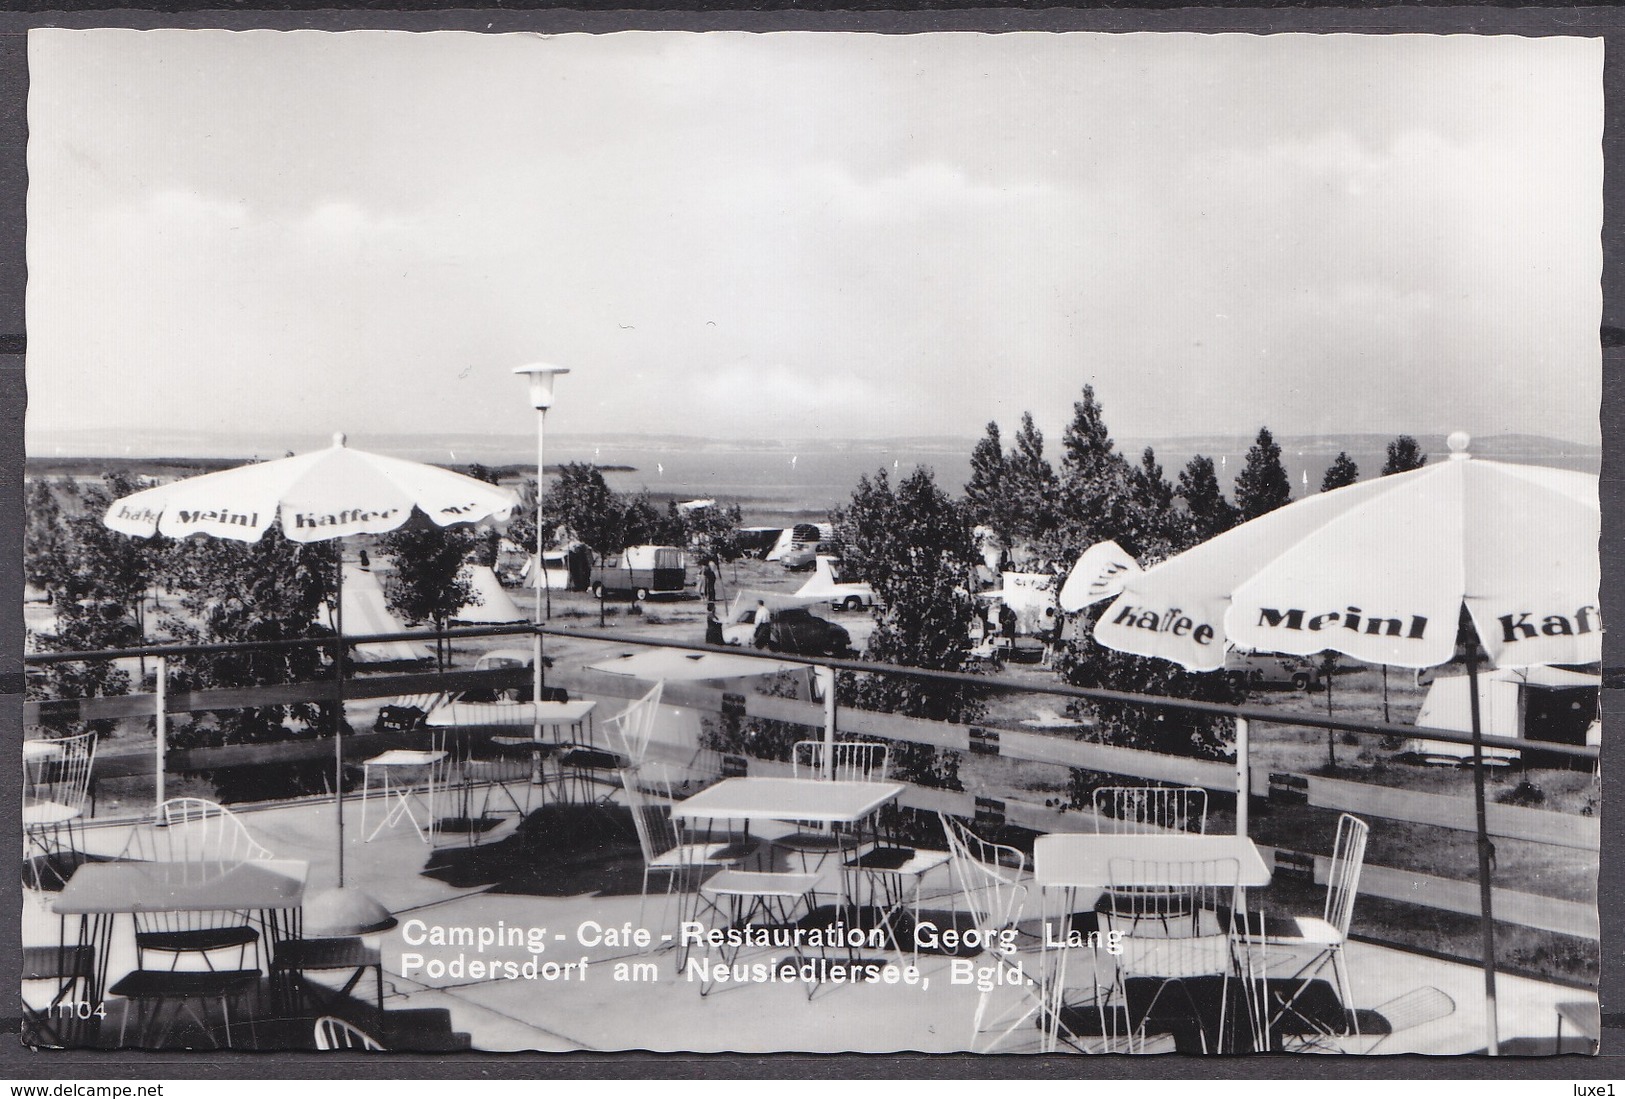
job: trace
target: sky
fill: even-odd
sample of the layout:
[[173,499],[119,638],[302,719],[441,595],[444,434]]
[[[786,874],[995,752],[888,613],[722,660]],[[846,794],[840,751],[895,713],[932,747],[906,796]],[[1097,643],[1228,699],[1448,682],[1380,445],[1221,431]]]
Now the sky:
[[1011,433],[1025,410],[1057,437],[1083,384],[1093,384],[1115,435],[1137,438],[1252,432],[1521,432],[1599,443],[1603,51],[1600,39],[1393,35],[630,33],[587,35],[32,30],[29,35],[28,363],[30,444],[64,429],[346,432],[529,431],[535,421],[512,367],[540,360],[566,366],[548,429],[740,438],[977,435],[991,418]]

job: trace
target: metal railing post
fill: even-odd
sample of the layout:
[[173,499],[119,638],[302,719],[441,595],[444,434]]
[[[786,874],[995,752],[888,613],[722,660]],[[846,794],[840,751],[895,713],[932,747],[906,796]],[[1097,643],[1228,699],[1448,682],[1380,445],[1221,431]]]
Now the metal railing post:
[[823,763],[824,777],[829,780],[834,774],[833,762],[837,723],[835,672],[832,668],[820,665],[817,670],[823,694],[825,724],[824,735],[824,758]]
[[155,723],[155,803],[160,805],[166,800],[165,769],[167,746],[167,658],[160,654],[156,660]]
[[1249,831],[1250,775],[1249,724],[1248,719],[1239,717],[1235,721],[1236,782],[1237,800],[1235,819],[1235,833],[1240,836],[1247,836]]

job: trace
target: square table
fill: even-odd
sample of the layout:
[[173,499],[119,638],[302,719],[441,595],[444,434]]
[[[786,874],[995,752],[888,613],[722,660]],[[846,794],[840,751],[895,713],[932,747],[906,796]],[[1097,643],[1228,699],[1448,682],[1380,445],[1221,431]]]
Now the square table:
[[768,777],[737,777],[724,780],[673,806],[672,817],[685,820],[722,819],[747,821],[806,821],[855,824],[864,820],[901,794],[905,786],[895,783]]
[[80,946],[95,945],[95,970],[88,996],[94,1006],[104,995],[113,922],[118,915],[142,912],[203,912],[236,911],[258,912],[272,955],[279,940],[300,936],[299,918],[310,864],[304,860],[246,860],[225,866],[217,862],[151,862],[123,861],[81,864],[51,906],[59,917],[80,916]]
[[[1034,879],[1042,890],[1102,888],[1112,885],[1163,885],[1168,883],[1151,881],[1137,882],[1111,880],[1111,863],[1122,859],[1140,863],[1188,863],[1227,859],[1237,860],[1240,887],[1255,887],[1269,884],[1272,872],[1256,845],[1248,837],[1229,834],[1198,834],[1176,833],[1132,834],[1059,833],[1037,837],[1034,846]],[[1187,885],[1231,884],[1227,882],[1185,881]]]
[[[673,820],[736,820],[748,823],[763,821],[798,821],[858,825],[873,818],[880,808],[897,798],[906,787],[898,783],[774,777],[738,777],[726,779],[673,806]],[[853,893],[843,866],[842,888],[849,903]]]
[[435,707],[425,718],[425,725],[432,728],[552,728],[555,743],[563,741],[559,730],[569,727],[573,737],[579,737],[584,725],[588,728],[587,741],[591,742],[591,716],[598,703],[591,700],[490,703],[452,702]]
[[1046,1040],[1052,1048],[1059,1029],[1070,941],[1064,925],[1078,890],[1104,889],[1110,886],[1153,887],[1171,884],[1154,880],[1112,880],[1112,865],[1131,861],[1140,866],[1171,863],[1189,864],[1233,859],[1238,869],[1234,882],[1226,874],[1223,880],[1203,881],[1192,878],[1176,883],[1185,886],[1235,885],[1241,888],[1268,886],[1273,873],[1257,846],[1246,836],[1230,834],[1158,833],[1128,834],[1062,833],[1040,836],[1034,841],[1034,879],[1046,899],[1062,898],[1063,922],[1057,945],[1049,941],[1050,904],[1044,904],[1046,952],[1054,951],[1053,963],[1041,969],[1042,1001],[1052,1006]]

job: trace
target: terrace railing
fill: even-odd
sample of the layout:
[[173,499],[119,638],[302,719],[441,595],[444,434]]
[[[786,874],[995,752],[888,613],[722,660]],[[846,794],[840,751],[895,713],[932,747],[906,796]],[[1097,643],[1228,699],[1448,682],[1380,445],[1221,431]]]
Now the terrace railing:
[[[1268,766],[1195,759],[1112,745],[1063,734],[978,724],[955,724],[835,706],[833,699],[802,700],[761,693],[738,694],[697,683],[671,682],[662,702],[719,718],[773,721],[864,736],[958,752],[970,757],[1006,759],[1198,787],[1235,796],[1235,830],[1248,832],[1250,806],[1285,804],[1471,834],[1476,828],[1473,800],[1307,774],[1272,772]],[[300,702],[376,699],[479,687],[530,689],[528,669],[370,674],[253,687],[25,702],[24,723],[154,717],[161,728],[169,715]],[[838,671],[965,682],[980,689],[1193,712],[1235,721],[1238,745],[1244,748],[1252,726],[1266,725],[1470,745],[1471,737],[1460,732],[1038,683],[987,675],[927,671],[861,661],[760,654],[766,659],[815,667],[825,683]],[[977,789],[959,791],[909,784],[900,800],[903,807],[1045,832],[1091,830],[1091,810],[1046,803],[983,779]],[[171,773],[331,758],[330,740],[303,738],[284,742],[213,747],[138,756],[99,755],[96,767],[103,778]],[[1486,821],[1492,838],[1576,851],[1593,858],[1601,845],[1598,818],[1514,805],[1489,805]],[[1477,882],[1367,863],[1361,894],[1464,916],[1480,911]],[[1496,886],[1493,903],[1498,922],[1596,941],[1600,930],[1595,903]],[[750,656],[756,653],[677,640],[551,627],[514,626],[397,633],[345,638],[346,646],[393,640],[475,639],[533,633],[615,646],[649,646]],[[203,646],[159,645],[115,651],[29,655],[28,666],[145,655],[163,659],[192,658],[212,652],[335,643],[330,640]],[[593,698],[633,700],[646,686],[630,677],[560,667],[548,672],[549,682]],[[1268,850],[1280,876],[1325,883],[1330,861],[1327,855],[1278,847]],[[788,773],[789,764],[731,755],[715,763],[730,772]],[[698,745],[660,740],[650,746],[653,757],[692,766]],[[360,759],[378,750],[382,737],[360,729],[346,737],[346,757]],[[1541,743],[1538,750],[1596,766],[1597,748]],[[1485,746],[1529,750],[1528,741],[1485,735]]]

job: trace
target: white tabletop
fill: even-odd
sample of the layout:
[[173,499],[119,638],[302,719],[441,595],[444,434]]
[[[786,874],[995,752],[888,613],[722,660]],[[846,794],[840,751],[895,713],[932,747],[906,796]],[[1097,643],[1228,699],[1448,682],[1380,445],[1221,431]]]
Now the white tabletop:
[[886,782],[835,781],[772,777],[726,779],[677,804],[672,809],[673,817],[684,819],[781,820],[852,823],[862,820],[902,793],[903,785]]
[[305,860],[246,860],[229,866],[214,862],[155,862],[121,861],[80,865],[51,907],[60,915],[91,915],[149,912],[295,909],[302,904],[309,865]]
[[[1238,870],[1237,886],[1251,887],[1268,885],[1272,873],[1257,846],[1248,837],[1229,834],[1130,834],[1059,833],[1039,836],[1034,843],[1034,878],[1041,888],[1105,887],[1112,885],[1166,885],[1161,881],[1127,881],[1123,876],[1128,870],[1124,863],[1194,863],[1235,858]],[[1181,884],[1198,885],[1229,885],[1231,881],[1198,881],[1185,877]],[[1119,876],[1113,880],[1114,862]]]
[[598,703],[589,699],[564,702],[545,701],[539,702],[479,703],[455,702],[437,707],[426,716],[425,724],[432,727],[562,725],[580,723],[592,713]]
[[34,762],[56,758],[62,755],[61,747],[53,741],[38,739],[30,739],[23,742],[23,758],[25,762]]

